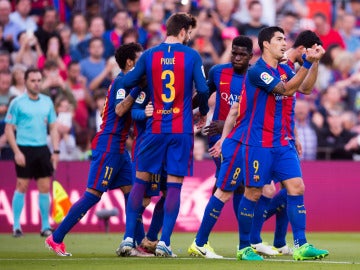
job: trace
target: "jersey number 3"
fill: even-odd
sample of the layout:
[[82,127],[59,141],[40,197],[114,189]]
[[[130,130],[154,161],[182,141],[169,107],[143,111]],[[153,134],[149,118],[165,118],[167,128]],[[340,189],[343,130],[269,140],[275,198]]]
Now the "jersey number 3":
[[168,81],[165,86],[169,91],[169,95],[164,94],[164,93],[161,95],[162,99],[162,101],[167,103],[169,102],[173,102],[175,98],[175,92],[174,83],[175,79],[174,72],[170,70],[164,70],[161,74],[161,78],[162,80],[166,80]]

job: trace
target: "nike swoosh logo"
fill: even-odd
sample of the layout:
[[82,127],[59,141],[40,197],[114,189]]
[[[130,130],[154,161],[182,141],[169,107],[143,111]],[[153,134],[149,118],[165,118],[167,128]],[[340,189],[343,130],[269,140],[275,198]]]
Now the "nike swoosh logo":
[[304,207],[304,203],[303,205],[297,205],[297,208],[301,208]]
[[197,246],[196,249],[199,253],[200,252],[204,257],[206,254],[206,252],[201,251]]
[[214,207],[212,211],[215,213],[220,213],[220,211],[215,209]]
[[220,85],[230,84],[228,82],[224,82],[220,81]]

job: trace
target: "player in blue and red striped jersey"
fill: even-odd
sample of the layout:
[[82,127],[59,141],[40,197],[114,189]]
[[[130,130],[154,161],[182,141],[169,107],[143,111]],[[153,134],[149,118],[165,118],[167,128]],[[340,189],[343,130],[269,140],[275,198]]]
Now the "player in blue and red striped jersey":
[[[307,49],[303,56],[303,65],[295,75],[288,65],[278,64],[284,56],[286,48],[286,42],[283,30],[279,27],[266,27],[259,33],[258,42],[263,55],[248,71],[243,87],[240,105],[236,102],[232,107],[226,120],[222,136],[211,150],[211,155],[218,155],[222,144],[221,152],[224,158],[220,172],[219,177],[223,176],[224,181],[245,181],[245,193],[240,203],[238,215],[240,245],[236,256],[240,260],[264,260],[250,247],[250,232],[256,203],[260,196],[264,185],[269,183],[271,179],[283,183],[287,190],[287,212],[293,231],[295,250],[293,255],[294,259],[299,260],[322,258],[328,255],[328,251],[318,249],[307,243],[305,234],[306,220],[306,211],[304,205],[304,188],[299,159],[288,128],[289,124],[287,116],[290,110],[284,100],[293,95],[298,90],[314,84],[317,74],[318,61],[324,53],[324,49],[320,45],[312,49]],[[238,142],[238,144],[231,145],[229,141]],[[237,118],[237,124],[233,126]],[[239,118],[237,116],[240,109]]]
[[84,194],[71,208],[68,214],[56,230],[45,241],[46,246],[60,256],[71,256],[71,253],[66,252],[63,240],[67,233],[73,228],[92,206],[94,206],[100,200],[103,193],[110,189],[120,188],[123,192],[125,196],[130,191],[132,183],[132,176],[130,156],[125,147],[125,144],[131,123],[131,117],[129,113],[119,118],[115,113],[115,106],[124,99],[128,93],[125,90],[122,79],[124,75],[130,69],[127,69],[130,61],[135,62],[142,52],[142,47],[138,44],[132,43],[120,47],[117,51],[115,56],[116,60],[123,72],[117,77],[109,88],[108,91],[102,115],[103,122],[99,131],[95,136],[92,142],[92,158],[89,171],[87,187]]
[[137,216],[141,209],[141,205],[147,184],[151,178],[151,174],[156,174],[162,167],[164,161],[167,173],[167,194],[164,205],[164,217],[162,234],[155,251],[157,256],[174,256],[170,247],[170,239],[179,212],[181,188],[184,176],[192,174],[193,125],[192,102],[194,82],[200,101],[199,111],[201,115],[199,125],[204,125],[206,121],[208,93],[207,87],[200,55],[194,50],[184,45],[189,41],[191,32],[196,25],[196,19],[190,15],[183,13],[175,13],[167,20],[167,39],[159,45],[145,51],[138,61],[133,71],[125,76],[125,86],[130,88],[136,85],[144,74],[150,91],[150,99],[154,107],[154,115],[147,120],[146,136],[142,142],[138,156],[138,166],[134,186],[130,193],[127,211],[127,218],[125,235],[120,247],[121,251],[125,255],[133,248],[134,226]]
[[[245,36],[238,36],[232,40],[231,62],[225,64],[217,65],[211,68],[209,72],[208,84],[210,92],[216,92],[216,102],[212,121],[209,126],[205,127],[204,130],[209,136],[209,146],[210,148],[220,139],[224,122],[233,103],[238,102],[244,77],[249,66],[249,63],[253,55],[253,44],[251,39]],[[239,181],[238,185],[233,185],[226,187],[221,187],[218,180],[215,185],[216,190],[210,199],[206,207],[201,224],[194,241],[188,250],[189,255],[194,256],[199,256],[207,258],[222,258],[222,256],[216,254],[208,242],[209,235],[219,216],[224,205],[232,197],[234,193],[238,193],[234,197],[234,210],[237,214],[238,205],[244,189],[243,185]],[[216,178],[219,179],[218,176],[221,162],[220,158],[216,157],[214,159],[216,166]]]
[[[162,194],[155,206],[151,222],[147,234],[143,231],[141,235],[138,230],[135,234],[135,239],[137,243],[141,243],[136,249],[154,254],[158,240],[158,233],[160,232],[164,215],[164,209],[163,209],[166,193],[166,173],[163,168],[159,173],[153,174],[146,189],[141,215],[150,202],[152,196],[159,196],[161,190]],[[132,145],[132,154],[133,176],[135,180],[137,163],[136,158],[140,149],[141,142],[145,136],[146,124],[147,119],[153,115],[154,109],[151,102],[149,102],[149,95],[147,87],[143,87],[132,107],[131,114],[133,121],[134,137],[134,141]]]
[[[275,195],[276,190],[274,182],[269,185],[264,185],[262,195],[257,202],[254,214],[253,223],[250,236],[250,240],[252,247],[256,249],[257,253],[262,253],[267,250],[272,251],[271,247],[262,242],[260,234],[264,221],[268,219],[273,215],[276,214],[276,225],[274,239],[274,246],[280,254],[287,255],[292,255],[293,251],[286,243],[286,238],[288,223],[288,219],[286,211],[287,199],[287,192],[283,185],[279,192]],[[299,33],[292,47],[286,51],[286,64],[295,72],[295,64],[303,65],[302,54],[304,50],[319,45],[323,44],[314,31],[306,30]],[[283,102],[289,110],[287,115],[290,124],[287,126],[291,135],[291,142],[294,144],[299,155],[301,155],[301,144],[297,138],[296,129],[294,121],[294,113],[296,98],[296,93],[292,96],[288,96]],[[307,95],[312,93],[313,85],[309,84],[308,89],[300,89],[301,92],[296,92],[298,93]],[[316,73],[312,71],[311,75],[316,75]]]

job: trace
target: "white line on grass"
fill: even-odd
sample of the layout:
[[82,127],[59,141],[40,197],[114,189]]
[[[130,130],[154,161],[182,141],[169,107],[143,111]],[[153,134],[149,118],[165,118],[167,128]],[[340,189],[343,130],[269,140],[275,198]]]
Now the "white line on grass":
[[[91,260],[96,261],[100,261],[112,259],[111,257],[107,258],[78,258],[70,257],[72,258],[66,257],[58,258],[54,257],[56,258],[40,258],[32,259],[10,258],[0,258],[0,262],[3,261],[69,261],[67,260],[74,261],[86,261]],[[280,262],[301,263],[311,263],[332,264],[338,264],[343,265],[341,264],[350,265],[360,265],[360,262],[353,262],[339,261],[319,260],[296,261],[292,260],[280,259],[265,259],[264,262]],[[182,257],[184,258],[166,258],[169,260],[195,260],[198,258],[188,258]],[[213,259],[216,260],[231,260],[235,261],[237,259],[235,258],[223,258],[221,259]],[[212,260],[210,259],[203,259],[206,260]],[[115,260],[118,257],[114,257]],[[134,258],[136,257],[132,257],[130,258]],[[140,258],[138,259],[142,259],[144,258]],[[148,259],[149,257],[145,258]]]

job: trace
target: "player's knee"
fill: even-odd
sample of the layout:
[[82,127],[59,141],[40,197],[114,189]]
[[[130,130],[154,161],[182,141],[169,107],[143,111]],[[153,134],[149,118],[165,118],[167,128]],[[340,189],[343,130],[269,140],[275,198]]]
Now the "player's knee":
[[262,188],[254,187],[246,187],[245,190],[244,196],[245,194],[245,196],[248,200],[257,202],[262,194]]
[[214,196],[224,203],[225,203],[230,200],[233,194],[233,192],[231,191],[225,191],[218,188],[217,188],[216,192],[215,190]]
[[305,186],[303,181],[302,178],[293,178],[283,182],[287,189],[289,195],[294,195],[292,196],[299,195],[303,195],[305,191]]

